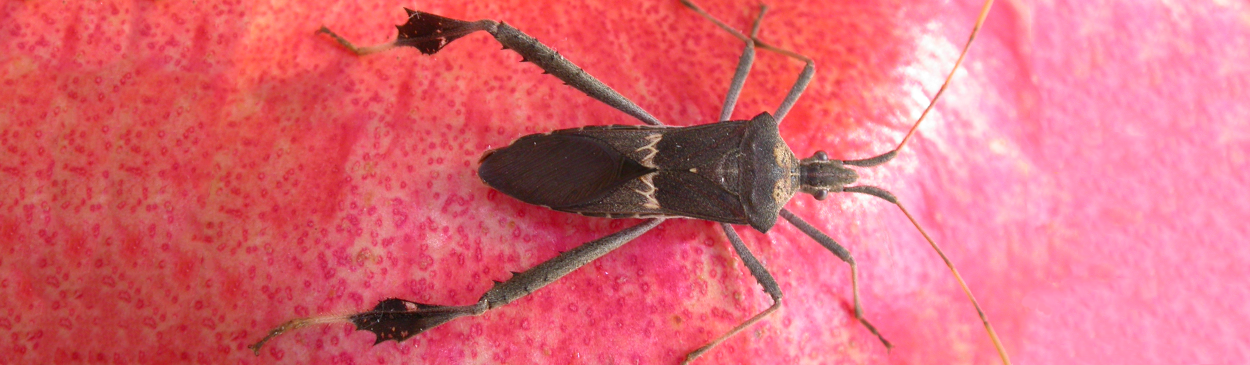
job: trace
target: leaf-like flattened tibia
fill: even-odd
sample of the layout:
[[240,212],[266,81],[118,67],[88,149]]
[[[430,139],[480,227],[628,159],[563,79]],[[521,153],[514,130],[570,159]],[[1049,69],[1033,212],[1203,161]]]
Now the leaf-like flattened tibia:
[[400,342],[420,333],[459,317],[467,315],[473,315],[481,312],[480,306],[443,306],[418,303],[395,298],[390,298],[380,302],[370,311],[360,313],[350,316],[350,320],[358,330],[365,330],[376,334],[376,344],[389,340]]
[[405,24],[396,26],[398,33],[395,45],[415,47],[424,54],[431,55],[437,52],[449,43],[459,38],[476,31],[489,29],[496,24],[492,21],[486,20],[473,22],[454,19],[405,8],[409,16],[408,20]]

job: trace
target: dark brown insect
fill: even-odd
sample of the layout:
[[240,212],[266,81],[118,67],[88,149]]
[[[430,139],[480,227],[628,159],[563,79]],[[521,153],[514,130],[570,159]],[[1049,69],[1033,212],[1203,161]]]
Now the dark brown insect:
[[833,163],[806,160],[802,166],[779,135],[776,121],[770,114],[762,113],[750,120],[724,122],[683,128],[636,126],[584,127],[522,137],[504,148],[488,152],[482,159],[478,174],[487,185],[522,201],[557,210],[598,217],[629,218],[689,217],[733,224],[748,224],[763,233],[775,224],[780,208],[801,188],[806,191],[828,191],[833,175],[854,181],[855,173],[844,168],[824,169]]
[[[426,54],[435,54],[450,42],[476,31],[487,31],[504,46],[573,87],[644,122],[647,126],[591,126],[523,136],[508,146],[484,153],[477,173],[488,186],[522,201],[561,211],[606,218],[651,218],[640,224],[587,243],[496,284],[476,304],[467,306],[430,305],[394,298],[381,301],[372,310],[345,316],[324,316],[293,320],[280,326],[250,348],[257,351],[265,342],[286,331],[312,324],[345,321],[375,334],[377,342],[392,340],[401,341],[453,319],[468,315],[478,315],[526,296],[654,228],[666,218],[682,217],[721,222],[725,234],[752,274],[773,299],[774,305],[688,355],[688,362],[779,308],[783,294],[771,275],[747,249],[730,224],[747,225],[766,233],[781,216],[850,265],[856,318],[887,347],[892,346],[863,315],[859,299],[856,264],[845,247],[782,207],[799,191],[824,199],[829,192],[854,192],[875,196],[895,204],[924,233],[922,229],[891,193],[879,188],[855,184],[859,176],[851,167],[873,167],[890,161],[909,139],[949,83],[953,70],[920,118],[895,149],[867,159],[831,161],[823,150],[800,161],[780,136],[778,126],[814,75],[814,62],[802,55],[765,44],[756,38],[762,10],[749,37],[726,26],[689,1],[682,2],[746,43],[718,123],[686,127],[666,127],[650,114],[541,43],[507,24],[489,20],[463,21],[411,10],[395,41],[361,49],[324,28],[320,30],[360,55],[387,50],[396,46],[411,46]],[[802,61],[807,65],[781,106],[773,113],[761,113],[749,120],[728,120],[753,62],[755,48],[776,52]],[[934,242],[924,235],[947,263],[978,312],[1004,363],[1009,363],[1008,356],[969,289]],[[993,0],[987,0],[955,68],[960,64],[986,17]]]

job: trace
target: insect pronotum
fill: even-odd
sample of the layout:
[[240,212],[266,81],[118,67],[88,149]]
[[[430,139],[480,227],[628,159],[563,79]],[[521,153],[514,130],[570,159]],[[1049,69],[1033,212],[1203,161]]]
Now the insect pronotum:
[[[360,56],[408,45],[432,55],[454,40],[477,31],[486,31],[502,44],[570,86],[647,124],[642,126],[593,126],[523,136],[505,147],[484,153],[477,175],[489,186],[521,201],[561,211],[606,218],[648,218],[644,222],[587,243],[496,284],[473,305],[459,306],[430,305],[394,298],[381,301],[371,310],[348,315],[318,316],[292,320],[276,328],[250,348],[257,352],[266,342],[287,331],[313,324],[348,322],[375,335],[377,341],[402,341],[455,318],[480,314],[522,298],[645,233],[668,218],[681,217],[719,221],[732,247],[773,301],[773,305],[685,356],[687,363],[780,308],[783,293],[771,275],[747,249],[730,224],[745,224],[766,233],[780,216],[850,265],[855,317],[888,348],[892,346],[863,314],[859,296],[857,266],[849,252],[827,235],[782,207],[799,191],[823,200],[829,192],[854,192],[878,197],[897,206],[945,262],[976,310],[1003,363],[1011,363],[999,337],[956,269],[914,218],[892,194],[875,186],[854,185],[859,176],[851,167],[873,167],[890,161],[909,141],[951,81],[986,18],[994,0],[985,1],[968,40],[942,86],[896,148],[868,159],[832,160],[822,150],[800,161],[778,133],[778,126],[815,74],[813,59],[765,43],[756,37],[766,8],[762,7],[748,36],[724,24],[688,0],[682,3],[746,44],[717,123],[685,127],[667,127],[655,117],[535,39],[506,24],[490,20],[463,21],[407,9],[409,18],[393,42],[359,48],[324,27],[320,30]],[[729,120],[750,69],[756,48],[778,53],[803,62],[806,66],[780,106],[772,113],[761,113],[749,120]]]

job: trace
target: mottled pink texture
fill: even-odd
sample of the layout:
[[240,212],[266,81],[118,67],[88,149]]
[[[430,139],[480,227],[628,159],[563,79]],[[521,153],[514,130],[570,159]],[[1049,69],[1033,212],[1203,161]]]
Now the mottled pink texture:
[[[527,133],[592,124],[634,124],[628,117],[563,86],[482,34],[465,37],[431,58],[408,49],[357,59],[315,31],[322,23],[361,43],[388,41],[406,6],[456,18],[500,19],[540,39],[672,125],[712,122],[742,45],[675,1],[645,2],[493,1],[454,5],[405,2],[4,2],[0,16],[0,363],[672,363],[770,303],[711,222],[675,220],[534,295],[481,317],[457,320],[400,344],[372,345],[372,335],[341,325],[312,327],[275,339],[257,358],[245,347],[291,317],[362,310],[392,295],[437,304],[472,304],[494,281],[633,222],[588,218],[526,205],[488,189],[474,175],[479,154]],[[951,89],[913,143],[891,164],[864,172],[866,182],[890,189],[914,212],[965,275],[1018,364],[1245,363],[1248,359],[1250,242],[1247,154],[1250,149],[1250,8],[1243,2],[1058,1],[1000,1]],[[996,355],[970,306],[935,255],[897,209],[870,197],[835,195],[825,202],[798,196],[788,206],[849,248],[860,263],[866,313],[897,346],[889,353],[852,319],[847,265],[783,222],[766,235],[741,227],[745,242],[774,274],[786,295],[782,311],[706,355],[701,363],[997,363]],[[781,127],[793,150],[804,157],[822,148],[835,158],[862,158],[885,151],[900,139],[952,64],[981,6],[977,0],[814,4],[775,0],[760,37],[816,59],[817,77]],[[802,65],[762,51],[735,116],[741,119],[776,107]],[[708,11],[742,30],[749,26],[757,2],[703,0]]]

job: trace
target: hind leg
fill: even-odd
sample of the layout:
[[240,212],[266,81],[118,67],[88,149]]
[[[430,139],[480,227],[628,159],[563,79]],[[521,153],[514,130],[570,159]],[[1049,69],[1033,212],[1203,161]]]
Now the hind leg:
[[398,27],[398,37],[393,41],[377,45],[359,47],[323,26],[319,32],[329,35],[342,45],[357,55],[363,55],[385,51],[398,46],[413,47],[428,55],[436,53],[451,42],[464,36],[479,31],[485,31],[490,34],[506,48],[522,55],[523,61],[533,63],[552,75],[589,96],[636,118],[649,125],[665,125],[648,112],[536,39],[505,23],[491,20],[465,21],[413,10],[405,9],[409,16],[408,22]]

